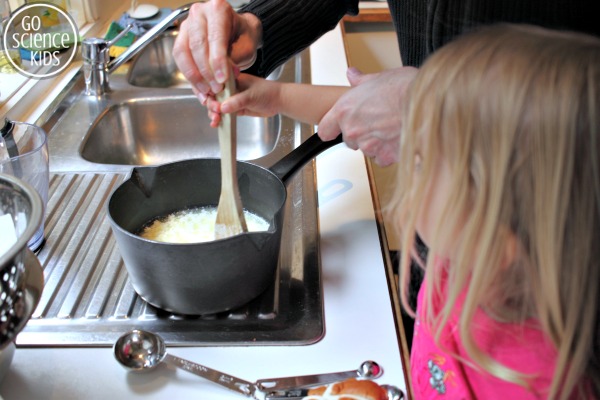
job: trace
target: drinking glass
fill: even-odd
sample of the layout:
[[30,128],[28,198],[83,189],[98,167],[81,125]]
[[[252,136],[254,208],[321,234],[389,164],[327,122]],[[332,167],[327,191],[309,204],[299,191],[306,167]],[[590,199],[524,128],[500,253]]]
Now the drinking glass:
[[7,119],[0,130],[2,134],[0,140],[0,173],[12,175],[28,183],[35,188],[41,197],[44,211],[41,225],[28,243],[29,248],[36,253],[44,243],[44,222],[49,190],[49,158],[46,134],[43,129],[35,125],[21,122],[12,122]]

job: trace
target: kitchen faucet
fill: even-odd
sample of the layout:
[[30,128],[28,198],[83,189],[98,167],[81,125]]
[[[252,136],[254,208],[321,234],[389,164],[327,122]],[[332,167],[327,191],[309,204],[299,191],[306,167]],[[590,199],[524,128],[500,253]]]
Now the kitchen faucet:
[[85,84],[85,95],[100,96],[110,91],[108,76],[120,66],[134,57],[141,50],[161,34],[175,21],[187,15],[193,2],[176,9],[139,38],[119,56],[111,61],[109,54],[109,48],[114,44],[131,29],[131,25],[127,27],[116,37],[111,41],[99,38],[89,38],[82,41],[82,56],[84,63],[83,68]]

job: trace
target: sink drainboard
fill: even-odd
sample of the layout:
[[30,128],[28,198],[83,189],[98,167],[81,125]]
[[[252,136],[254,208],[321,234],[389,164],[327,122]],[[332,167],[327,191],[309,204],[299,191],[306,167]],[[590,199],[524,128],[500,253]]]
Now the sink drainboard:
[[132,287],[111,231],[105,209],[110,194],[126,177],[122,173],[51,173],[50,193],[45,226],[46,244],[37,256],[44,271],[45,285],[40,301],[25,329],[18,335],[16,343],[22,347],[85,346],[96,347],[111,346],[123,332],[136,328],[152,331],[161,335],[169,345],[189,346],[208,345],[299,345],[317,342],[323,337],[324,331],[322,294],[318,242],[318,230],[314,166],[312,162],[287,183],[288,195],[278,271],[273,283],[261,296],[242,308],[229,312],[195,317],[176,315],[154,308],[141,299]]

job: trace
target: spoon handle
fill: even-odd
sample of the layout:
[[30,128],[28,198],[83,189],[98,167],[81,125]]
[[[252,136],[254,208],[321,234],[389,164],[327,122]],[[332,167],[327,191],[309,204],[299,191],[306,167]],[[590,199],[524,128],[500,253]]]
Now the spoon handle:
[[271,392],[283,390],[294,389],[312,386],[317,386],[324,385],[350,378],[357,378],[374,379],[379,377],[383,374],[383,370],[375,361],[364,361],[358,369],[348,371],[289,377],[267,379],[261,379],[256,382],[257,387],[263,391]]
[[172,355],[167,353],[164,357],[163,361],[171,365],[182,369],[211,381],[248,397],[253,397],[257,387],[252,383],[243,380],[227,374],[187,360]]
[[[238,186],[236,162],[236,119],[235,115],[229,114],[222,114],[220,123],[218,129],[218,135],[221,157],[221,192],[217,209],[215,233],[215,238],[219,239],[233,236],[247,231],[247,226],[243,212],[243,208]],[[235,93],[235,78],[232,70],[230,71],[229,78],[225,84],[223,91],[217,95],[217,99],[221,102],[228,98]]]

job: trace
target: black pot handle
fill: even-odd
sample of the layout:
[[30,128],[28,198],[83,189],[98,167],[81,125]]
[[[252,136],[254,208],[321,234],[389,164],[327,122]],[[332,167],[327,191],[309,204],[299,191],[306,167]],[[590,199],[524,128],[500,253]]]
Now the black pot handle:
[[334,139],[330,141],[322,141],[319,137],[317,133],[315,133],[299,146],[271,167],[270,171],[274,173],[278,178],[284,182],[291,177],[307,163],[322,152],[344,141],[341,133]]

